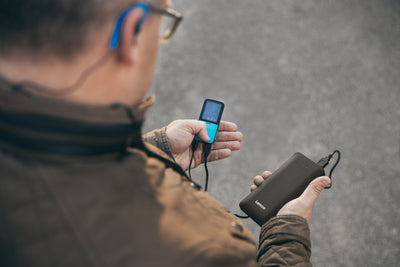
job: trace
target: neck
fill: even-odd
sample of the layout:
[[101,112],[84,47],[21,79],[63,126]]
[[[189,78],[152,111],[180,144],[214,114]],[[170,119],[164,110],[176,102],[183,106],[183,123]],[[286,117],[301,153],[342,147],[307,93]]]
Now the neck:
[[124,75],[132,76],[129,69],[118,63],[118,55],[110,51],[104,46],[99,46],[76,57],[76,58],[66,61],[62,61],[56,58],[47,58],[39,62],[32,60],[28,60],[27,57],[12,58],[0,60],[0,75],[11,83],[20,84],[27,90],[33,93],[54,98],[61,98],[69,101],[94,105],[106,105],[114,103],[120,103],[130,105],[135,104],[141,101],[144,96],[134,95],[135,90],[126,90],[131,86],[130,82],[123,78]]

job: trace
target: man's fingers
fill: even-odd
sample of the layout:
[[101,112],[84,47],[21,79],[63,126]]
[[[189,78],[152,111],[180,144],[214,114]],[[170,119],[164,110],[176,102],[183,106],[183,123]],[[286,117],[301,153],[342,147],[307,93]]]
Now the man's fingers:
[[206,142],[210,140],[210,139],[207,133],[207,128],[205,123],[200,121],[192,120],[187,120],[188,125],[192,134],[195,135],[196,133],[198,137],[202,140]]
[[[231,122],[223,121],[221,121],[218,130],[218,132],[216,137],[216,141],[237,141],[241,142],[243,139],[243,134],[237,131],[238,128],[237,125]],[[206,142],[210,140],[210,139],[207,133],[206,124],[203,122],[195,120],[187,120],[187,124],[188,123],[191,130],[192,134],[197,134],[199,138]]]
[[[234,123],[225,121],[221,121],[219,126],[218,131],[215,142],[212,146],[212,149],[207,159],[209,162],[227,158],[232,155],[232,151],[239,150],[241,146],[240,142],[243,140],[243,133],[237,132],[238,126]],[[198,129],[199,125],[195,126],[198,128],[193,127],[194,130],[197,130],[197,134],[199,138],[206,142],[210,140],[207,134],[205,123],[204,128],[200,127]],[[204,162],[203,158],[200,162]],[[199,123],[203,123],[203,122],[198,121]]]
[[253,178],[253,184],[250,188],[251,192],[253,191],[263,183],[268,177],[272,175],[272,173],[268,171],[265,171],[261,174],[263,175],[258,175]]
[[212,146],[212,150],[225,149],[227,148],[233,151],[239,150],[241,147],[241,143],[238,141],[227,141],[225,142],[215,142]]
[[218,142],[223,141],[237,141],[241,142],[243,139],[243,134],[239,132],[234,132],[222,131],[218,131],[216,138],[217,143]]
[[253,180],[254,185],[258,186],[261,185],[264,181],[263,177],[259,175],[258,175],[254,177]]
[[[219,149],[217,150],[212,150],[209,155],[207,159],[209,162],[218,160],[226,158],[228,158],[232,153],[233,152],[229,149]],[[202,158],[202,162],[204,161]]]
[[264,171],[261,176],[265,179],[264,180],[271,176],[273,174],[269,171]]
[[218,131],[232,131],[234,132],[238,130],[238,128],[236,124],[231,122],[224,121],[220,121],[219,128],[218,126]]
[[330,178],[325,176],[324,176],[317,178],[310,183],[303,193],[299,198],[304,204],[304,205],[308,206],[312,208],[316,200],[324,188],[330,184],[331,182]]

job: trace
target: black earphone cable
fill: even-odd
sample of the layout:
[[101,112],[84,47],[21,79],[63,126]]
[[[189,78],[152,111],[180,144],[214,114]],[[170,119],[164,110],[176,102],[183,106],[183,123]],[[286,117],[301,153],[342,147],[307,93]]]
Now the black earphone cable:
[[[208,187],[209,173],[207,163],[207,159],[211,150],[211,148],[212,144],[206,143],[205,143],[203,148],[204,164],[206,174],[204,190],[207,191]],[[189,176],[188,174],[190,180],[192,180],[191,175],[191,171],[192,163],[194,159],[194,155],[199,143],[199,141],[195,139],[192,144],[192,153],[188,169]]]
[[[205,185],[204,189],[206,192],[208,188],[209,174],[207,163],[208,161],[208,157],[211,151],[212,144],[211,144],[208,143],[204,144],[204,154],[203,152],[204,158],[204,166],[206,174],[205,181]],[[194,140],[192,146],[192,154],[188,170],[189,174],[189,178],[191,181],[191,168],[194,157],[194,154],[197,148],[199,142],[198,140]],[[239,218],[246,219],[250,217],[247,215],[241,215],[234,213],[235,216]]]
[[207,191],[208,187],[209,174],[208,169],[207,163],[207,159],[211,151],[211,144],[207,143],[204,146],[204,165],[206,174],[205,189],[203,190]]
[[192,153],[190,161],[188,168],[188,172],[189,174],[188,176],[190,181],[192,181],[191,174],[191,170],[192,164],[194,157],[195,152],[198,146],[199,142],[198,140],[194,139],[192,145]]

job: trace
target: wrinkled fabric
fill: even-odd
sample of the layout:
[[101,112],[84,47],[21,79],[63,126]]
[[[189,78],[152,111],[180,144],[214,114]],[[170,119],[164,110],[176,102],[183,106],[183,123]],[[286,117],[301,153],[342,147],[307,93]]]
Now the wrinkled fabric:
[[0,265],[9,267],[20,266],[42,267],[51,266],[108,266],[112,267],[139,266],[309,266],[310,244],[308,225],[302,218],[295,216],[279,217],[271,220],[262,228],[258,253],[255,240],[243,224],[224,206],[203,190],[197,188],[173,160],[164,128],[147,134],[142,139],[141,128],[145,110],[151,104],[152,98],[132,108],[119,105],[96,107],[39,97],[11,90],[3,85],[0,89],[0,121],[0,241]]
[[257,260],[261,266],[311,266],[310,260],[311,252],[311,245],[309,228],[305,219],[298,216],[286,215],[284,216],[274,217],[262,226],[259,242],[259,249],[257,255]]

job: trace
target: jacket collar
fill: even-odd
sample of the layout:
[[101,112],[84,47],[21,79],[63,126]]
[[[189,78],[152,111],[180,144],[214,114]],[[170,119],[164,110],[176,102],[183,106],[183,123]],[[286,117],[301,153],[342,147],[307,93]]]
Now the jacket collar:
[[145,112],[154,101],[154,95],[134,106],[127,106],[120,104],[116,104],[108,106],[94,106],[70,102],[57,99],[51,99],[32,94],[21,88],[17,88],[5,83],[0,83],[0,149],[19,155],[35,158],[60,161],[71,160],[78,158],[90,158],[94,159],[115,157],[124,154],[127,146],[142,148],[143,144],[141,130]]

